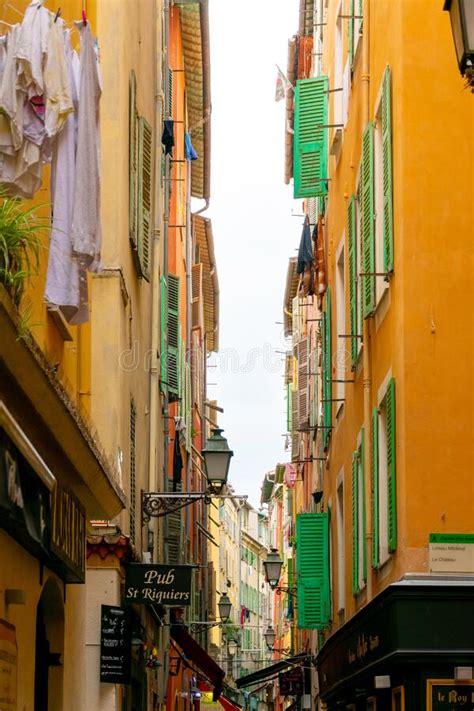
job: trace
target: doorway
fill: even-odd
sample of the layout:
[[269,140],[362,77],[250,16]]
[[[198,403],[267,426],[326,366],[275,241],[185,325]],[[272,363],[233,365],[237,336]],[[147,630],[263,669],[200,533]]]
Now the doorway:
[[64,642],[64,608],[63,595],[56,580],[50,577],[45,584],[37,606],[36,621],[35,664],[35,692],[34,711],[63,711],[63,664]]

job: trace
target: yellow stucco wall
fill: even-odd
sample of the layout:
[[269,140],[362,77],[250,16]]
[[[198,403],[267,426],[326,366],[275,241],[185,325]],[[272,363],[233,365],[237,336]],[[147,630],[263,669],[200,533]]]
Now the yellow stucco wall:
[[[395,270],[387,293],[370,324],[370,356],[372,367],[371,407],[379,405],[378,392],[390,372],[396,379],[398,545],[396,554],[374,578],[374,594],[406,571],[428,572],[428,538],[430,532],[468,532],[473,530],[473,375],[469,355],[473,351],[474,332],[472,326],[473,280],[473,158],[474,103],[458,72],[448,15],[439,4],[424,0],[401,2],[370,0],[369,120],[373,120],[386,64],[392,71],[392,107]],[[348,287],[347,204],[355,188],[361,157],[361,140],[363,128],[362,53],[363,34],[354,67],[348,117],[339,162],[329,156],[330,182],[327,219],[329,274],[333,300],[333,343],[336,344],[335,259],[340,240],[345,237],[346,333],[350,333]],[[343,469],[345,486],[346,617],[356,609],[351,590],[351,460],[363,422],[363,376],[360,359],[353,384],[344,385],[345,406],[337,419],[335,405],[325,500],[336,501],[336,478]],[[329,2],[322,73],[333,74],[335,14],[340,2]],[[333,572],[337,577],[336,548],[333,544]],[[347,53],[347,26],[344,21],[343,36]],[[339,347],[349,349],[349,340]]]

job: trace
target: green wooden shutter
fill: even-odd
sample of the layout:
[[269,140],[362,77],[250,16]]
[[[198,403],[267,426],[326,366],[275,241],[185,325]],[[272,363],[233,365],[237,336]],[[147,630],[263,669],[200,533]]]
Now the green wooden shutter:
[[375,308],[375,276],[367,276],[375,274],[375,252],[374,193],[374,124],[370,121],[364,130],[362,148],[362,235],[362,249],[363,273],[367,275],[362,277],[362,294],[363,314],[365,319],[371,315]]
[[393,377],[389,383],[386,396],[387,430],[387,459],[388,481],[388,548],[391,553],[395,551],[397,547],[397,503],[396,480],[396,418],[395,395],[395,380]]
[[350,311],[351,357],[352,367],[354,370],[357,359],[359,350],[359,346],[357,337],[359,328],[358,321],[358,311],[357,307],[358,301],[357,297],[358,289],[357,279],[358,275],[357,270],[357,236],[356,213],[356,196],[352,195],[349,202],[348,209],[348,237],[349,259],[349,295]]
[[326,310],[323,316],[323,353],[324,359],[323,366],[324,388],[323,387],[324,396],[323,411],[324,428],[323,438],[324,446],[327,450],[331,436],[332,414],[332,342],[331,305],[331,299],[330,288],[328,287],[326,293]]
[[387,66],[383,77],[382,100],[382,132],[383,154],[383,236],[384,272],[392,272],[394,268],[393,220],[393,181],[392,158],[392,127],[391,104],[391,74],[390,67]]
[[359,525],[358,512],[359,508],[358,499],[358,494],[359,490],[358,485],[358,453],[354,451],[352,459],[352,555],[352,591],[355,596],[359,591]]
[[137,250],[137,201],[138,179],[138,118],[136,104],[136,78],[135,73],[132,69],[129,82],[129,238],[133,249]]
[[360,463],[359,468],[359,486],[361,491],[360,498],[360,504],[362,508],[362,529],[360,535],[362,543],[362,579],[365,585],[367,578],[367,566],[366,543],[366,510],[365,487],[365,478],[366,474],[365,469],[365,432],[362,427],[361,434],[361,443],[359,451],[359,458]]
[[143,117],[139,117],[138,145],[138,214],[137,218],[138,224],[138,263],[140,275],[149,281],[150,242],[151,224],[151,206],[152,202],[151,198],[152,184],[152,131],[151,127]]
[[160,282],[160,376],[161,380],[160,385],[162,392],[166,392],[168,380],[167,363],[167,331],[168,309],[168,294],[166,277],[162,276]]
[[354,56],[354,46],[355,42],[354,31],[355,25],[354,14],[354,0],[350,0],[349,9],[349,13],[348,30],[349,58],[350,66],[352,67]]
[[286,602],[287,614],[289,619],[293,619],[293,605],[292,605],[294,589],[294,582],[293,559],[288,557],[287,564],[287,583],[289,590],[286,598]]
[[329,623],[330,597],[329,568],[329,520],[327,512],[310,514],[306,513],[298,514],[296,521],[296,533],[298,542],[297,551],[297,592],[298,614],[298,627],[304,629],[324,629]]
[[374,408],[372,421],[373,427],[373,458],[372,462],[373,470],[373,549],[372,553],[373,557],[372,564],[375,569],[380,565],[380,534],[379,511],[379,429],[378,424],[379,412],[378,408]]
[[328,124],[328,80],[326,76],[297,81],[294,98],[295,112],[294,157],[294,198],[321,196],[327,193],[327,155],[328,129],[321,127]]
[[168,308],[167,321],[168,347],[167,351],[168,359],[167,367],[168,373],[168,384],[169,398],[171,402],[178,400],[180,392],[179,343],[180,339],[179,326],[179,277],[170,274],[168,277]]

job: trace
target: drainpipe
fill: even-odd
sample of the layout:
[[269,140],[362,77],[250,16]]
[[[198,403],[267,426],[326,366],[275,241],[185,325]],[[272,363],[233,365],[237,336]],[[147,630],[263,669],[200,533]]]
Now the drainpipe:
[[[373,575],[371,563],[372,557],[372,499],[373,495],[372,488],[372,443],[371,439],[372,413],[372,381],[370,343],[370,329],[371,319],[363,319],[363,363],[364,423],[365,443],[364,470],[366,472],[365,481],[366,521],[366,545],[367,577],[366,594],[368,603],[373,597]],[[364,0],[363,7],[362,67],[361,86],[363,128],[370,119],[370,0]]]
[[[187,160],[186,167],[186,234],[185,249],[186,271],[186,362],[191,364],[191,357],[190,357],[192,345],[191,340],[192,318],[192,265],[193,261],[192,248],[191,207],[191,162]],[[191,491],[191,463],[192,455],[190,452],[186,459],[186,491]],[[185,510],[185,527],[186,537],[189,537],[190,527],[190,510],[188,506]],[[188,554],[188,544],[186,541],[186,554]],[[191,437],[191,432],[188,436]]]
[[[170,166],[168,156],[165,161],[163,220],[163,277],[168,281],[169,201],[170,195]],[[156,0],[157,16],[154,20],[158,28],[158,21],[162,22],[163,41],[161,46],[164,48],[161,66],[162,77],[167,78],[168,70],[169,24],[170,0]],[[167,491],[168,475],[168,449],[169,445],[168,404],[168,397],[167,384],[164,389],[162,409],[163,423],[163,477],[157,488],[163,491]],[[159,641],[163,650],[163,665],[160,670],[159,683],[160,699],[166,702],[169,662],[170,641],[169,636],[169,626],[164,626],[160,632]],[[166,530],[166,518],[159,530],[160,536],[156,546],[160,560],[167,560],[164,542],[164,530]],[[164,103],[168,98],[168,82],[165,81]],[[161,54],[161,48],[157,43],[156,52]],[[160,353],[161,358],[166,357],[166,353]],[[151,327],[157,329],[157,321]],[[161,150],[160,150],[159,158],[161,162]]]
[[[168,255],[169,233],[169,212],[170,190],[170,167],[169,156],[165,157],[164,194],[163,227],[163,275],[168,283]],[[167,384],[164,389],[163,415],[164,421],[163,427],[164,437],[164,447],[163,478],[162,487],[163,491],[167,491],[168,487],[168,458],[169,436],[169,422],[168,418],[169,408],[169,401]],[[169,65],[168,59],[169,39],[169,24],[170,0],[164,0],[163,9],[164,13],[163,22],[164,44],[164,51],[163,72],[165,77],[167,77]],[[168,83],[166,80],[165,85],[165,100],[168,101]],[[160,355],[166,358],[166,353]],[[165,341],[167,344],[167,336]]]
[[[158,479],[157,475],[159,461],[158,428],[160,397],[160,385],[159,381],[160,369],[158,354],[159,348],[159,327],[160,269],[160,239],[163,227],[162,220],[161,159],[161,147],[158,142],[164,109],[164,100],[162,76],[161,39],[159,29],[161,22],[161,0],[155,0],[155,71],[156,75],[155,112],[155,148],[154,171],[154,202],[151,263],[152,267],[151,278],[152,302],[150,331],[151,335],[150,392],[149,431],[149,464],[148,487],[150,491],[157,491]],[[154,525],[154,533],[156,537],[155,552],[155,559],[159,555],[158,534],[158,527]]]

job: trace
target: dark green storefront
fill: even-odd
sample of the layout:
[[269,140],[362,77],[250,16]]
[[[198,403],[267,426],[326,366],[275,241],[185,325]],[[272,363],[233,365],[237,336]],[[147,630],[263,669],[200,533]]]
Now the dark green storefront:
[[[325,642],[318,655],[317,662],[320,696],[329,711],[348,709],[352,711],[451,711],[458,709],[474,711],[474,681],[455,679],[455,667],[474,667],[474,577],[451,577],[408,575],[399,582],[389,586]],[[380,684],[386,688],[375,688]]]

